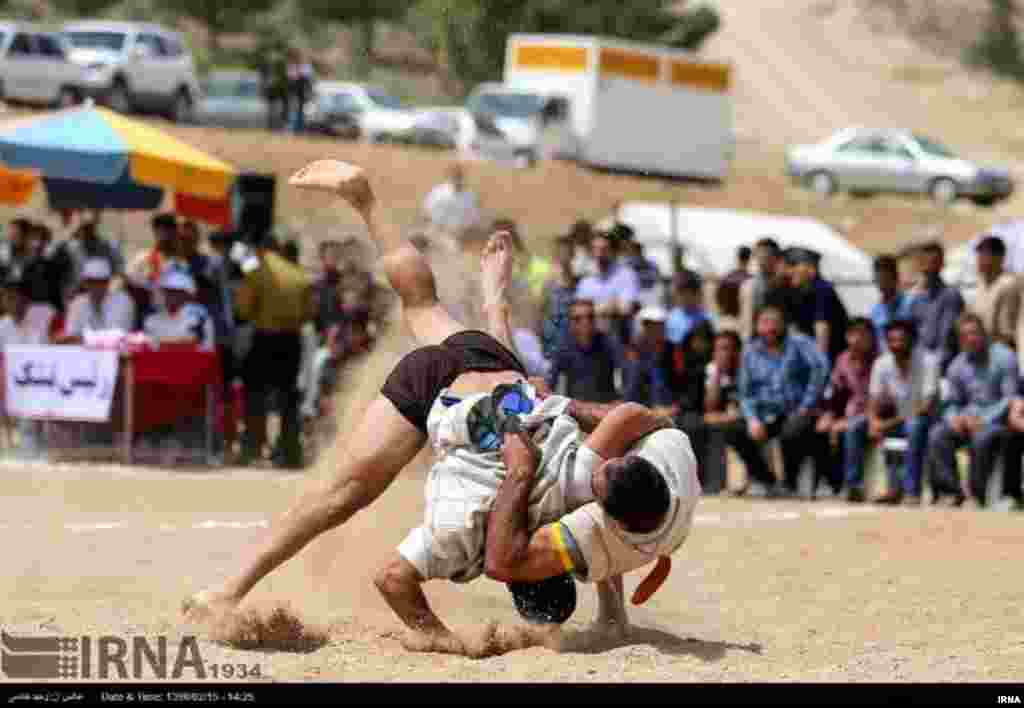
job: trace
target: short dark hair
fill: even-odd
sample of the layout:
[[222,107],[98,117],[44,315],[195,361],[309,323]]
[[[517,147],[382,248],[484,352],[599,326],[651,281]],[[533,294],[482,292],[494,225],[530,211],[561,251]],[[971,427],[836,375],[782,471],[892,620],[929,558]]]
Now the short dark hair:
[[931,254],[944,255],[945,250],[942,244],[936,240],[931,240],[918,245],[914,252],[920,254]]
[[602,505],[604,511],[624,525],[627,531],[642,533],[650,532],[657,528],[670,508],[671,496],[667,483],[663,476],[651,462],[637,455],[628,455],[616,466],[608,481],[608,494]]
[[876,274],[881,273],[887,273],[898,276],[899,272],[899,267],[898,260],[895,256],[886,254],[877,257],[874,262],[874,271]]
[[781,248],[778,242],[773,237],[764,237],[755,242],[755,249],[767,248],[771,250],[774,255],[779,255],[781,252]]
[[886,335],[895,330],[902,330],[907,334],[910,339],[912,344],[916,341],[917,335],[917,326],[914,320],[903,318],[891,320],[885,325],[884,330]]
[[165,228],[172,229],[177,229],[177,218],[173,213],[165,212],[153,216],[151,220],[151,227],[154,229]]
[[714,338],[717,342],[718,339],[728,339],[733,341],[738,351],[742,351],[743,347],[742,337],[738,332],[732,329],[725,329],[717,332]]
[[765,312],[772,311],[776,312],[781,318],[784,325],[788,325],[790,318],[786,307],[783,303],[783,295],[769,297],[765,303],[758,307],[755,313],[754,322],[756,323]]
[[987,235],[979,241],[975,248],[976,253],[987,252],[994,256],[1000,257],[1004,257],[1007,251],[1005,243],[1000,237],[992,235]]
[[958,334],[966,324],[974,324],[980,329],[983,334],[987,334],[987,329],[981,316],[972,311],[967,311],[960,315],[957,321],[956,327]]
[[589,307],[593,309],[596,308],[596,304],[592,299],[584,298],[576,298],[571,301],[569,307],[570,311],[573,308],[582,306]]
[[847,325],[847,330],[848,332],[858,328],[862,328],[867,329],[873,337],[875,333],[874,324],[868,317],[858,316],[850,319]]
[[752,256],[752,249],[748,246],[744,245],[737,248],[737,257],[738,261],[742,262],[746,262],[750,260]]

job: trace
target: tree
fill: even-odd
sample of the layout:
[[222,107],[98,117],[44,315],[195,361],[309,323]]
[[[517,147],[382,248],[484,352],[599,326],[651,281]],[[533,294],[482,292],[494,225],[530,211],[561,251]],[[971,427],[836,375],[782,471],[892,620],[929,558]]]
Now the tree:
[[678,4],[673,0],[592,0],[586,3],[570,0],[420,0],[409,14],[409,24],[425,47],[434,52],[441,70],[465,86],[500,78],[504,61],[507,36],[514,32],[590,34],[664,44],[677,48],[696,49],[719,28],[719,17],[712,8],[704,6],[681,12],[672,8]]
[[364,77],[369,75],[375,43],[377,26],[380,22],[400,20],[406,15],[409,3],[402,0],[306,0],[302,5],[303,11],[308,15],[319,20],[347,25],[354,30],[355,45],[352,52],[352,60],[356,75]]
[[118,0],[52,0],[50,4],[63,15],[77,17],[93,17],[104,13],[118,3]]
[[219,37],[227,31],[243,29],[248,18],[253,15],[265,12],[275,4],[274,0],[162,0],[161,7],[167,11],[181,14],[204,24],[209,34],[211,51],[219,52]]
[[1014,0],[990,0],[991,7],[989,21],[984,34],[969,52],[968,58],[971,63],[986,66],[998,73],[1018,78],[1024,78],[1024,57],[1021,52],[1018,34],[1014,21],[1016,9]]

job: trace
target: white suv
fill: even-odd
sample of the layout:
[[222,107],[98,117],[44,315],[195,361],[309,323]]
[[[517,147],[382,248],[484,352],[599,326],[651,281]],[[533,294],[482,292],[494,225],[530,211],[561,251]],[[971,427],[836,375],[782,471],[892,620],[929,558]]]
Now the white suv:
[[68,46],[59,34],[43,31],[30,25],[18,23],[0,23],[0,98],[23,102],[56,105],[65,107],[78,103],[82,99],[85,70],[68,60]]
[[139,110],[162,112],[175,122],[190,122],[200,93],[193,60],[180,34],[153,24],[97,21],[83,21],[66,24],[62,30],[71,47],[71,60],[87,68],[85,87],[88,94],[100,100],[116,111],[123,113]]

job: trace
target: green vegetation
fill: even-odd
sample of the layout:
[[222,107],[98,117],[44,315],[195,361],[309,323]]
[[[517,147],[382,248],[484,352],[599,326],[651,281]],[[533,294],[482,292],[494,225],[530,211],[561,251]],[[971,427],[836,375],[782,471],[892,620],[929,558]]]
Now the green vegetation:
[[989,0],[991,6],[989,21],[983,35],[968,53],[968,61],[973,64],[987,67],[996,73],[1024,81],[1024,55],[1021,50],[1020,41],[1014,20],[1017,8],[1015,0]]

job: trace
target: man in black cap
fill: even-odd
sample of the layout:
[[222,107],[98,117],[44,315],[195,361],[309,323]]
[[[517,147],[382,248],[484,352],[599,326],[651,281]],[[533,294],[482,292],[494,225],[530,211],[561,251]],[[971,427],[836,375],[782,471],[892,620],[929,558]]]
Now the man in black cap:
[[846,348],[847,311],[831,283],[820,277],[818,269],[821,257],[817,252],[807,248],[787,248],[786,259],[790,269],[790,277],[793,288],[792,313],[793,323],[797,330],[815,339],[820,351],[828,356],[830,363],[834,364],[838,355]]

